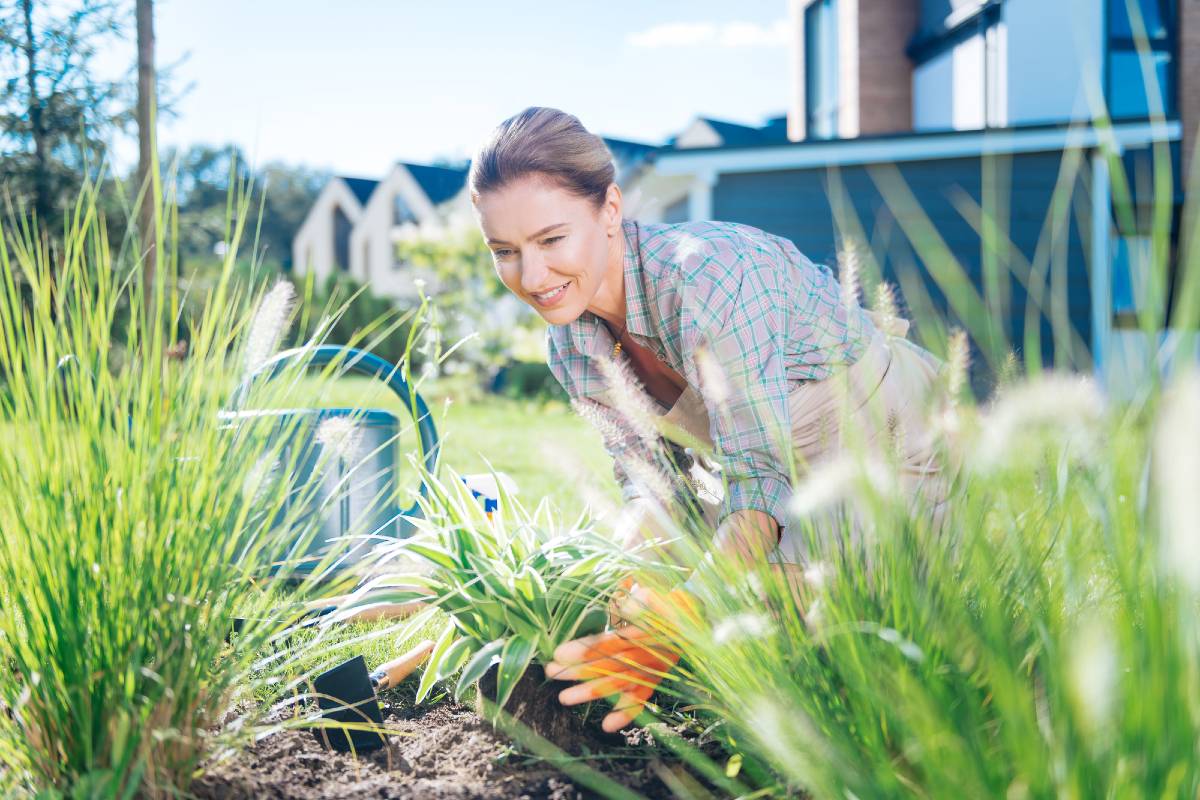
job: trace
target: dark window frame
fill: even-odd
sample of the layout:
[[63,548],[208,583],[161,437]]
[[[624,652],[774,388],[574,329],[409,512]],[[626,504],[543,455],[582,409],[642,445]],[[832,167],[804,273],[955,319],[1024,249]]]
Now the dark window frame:
[[[1179,20],[1180,8],[1177,0],[1149,0],[1158,6],[1160,17],[1166,30],[1162,36],[1147,37],[1146,44],[1151,53],[1165,52],[1169,55],[1168,86],[1164,88],[1165,99],[1163,113],[1165,119],[1177,119],[1179,114]],[[1111,35],[1111,31],[1114,7],[1114,3],[1125,4],[1126,0],[1105,0],[1103,22],[1104,65],[1102,78],[1104,102],[1111,110],[1112,68],[1112,56],[1115,51],[1140,55],[1137,38]],[[1147,115],[1126,115],[1112,119],[1141,119],[1151,117]],[[1139,5],[1147,0],[1135,0]]]
[[[952,25],[935,32],[920,32],[910,41],[905,53],[917,68],[952,50],[960,44],[978,35],[983,38],[984,48],[983,92],[984,96],[984,129],[996,127],[1007,127],[1003,124],[996,126],[991,119],[991,112],[997,87],[994,83],[995,76],[991,74],[987,33],[1003,20],[1002,12],[1003,0],[986,0]],[[1007,61],[1007,52],[1002,56]]]
[[987,0],[953,25],[933,33],[918,33],[907,46],[906,53],[915,66],[919,66],[946,52],[975,35],[985,33],[987,29],[1001,21],[1001,10],[1004,0]]

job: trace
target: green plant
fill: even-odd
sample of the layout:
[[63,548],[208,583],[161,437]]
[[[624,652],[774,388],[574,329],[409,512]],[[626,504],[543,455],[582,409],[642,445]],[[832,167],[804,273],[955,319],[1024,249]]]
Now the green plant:
[[1131,413],[1104,407],[1088,384],[1058,377],[1010,389],[1007,397],[982,413],[959,410],[968,429],[963,490],[940,527],[927,507],[912,508],[875,490],[863,475],[842,486],[872,510],[859,547],[843,547],[851,528],[802,519],[812,561],[790,574],[765,569],[747,573],[712,563],[701,573],[707,623],[672,629],[685,666],[666,687],[710,716],[740,763],[758,766],[762,785],[777,794],[801,789],[817,797],[1193,796],[1200,785],[1195,738],[1200,727],[1199,572],[1194,566],[1197,511],[1174,471],[1185,465],[1166,454],[1173,436],[1199,441],[1200,381],[1184,382],[1162,408],[1155,404]]
[[514,360],[502,365],[493,379],[491,387],[493,391],[511,398],[566,402],[568,397],[546,363],[519,361]]
[[[201,759],[218,746],[248,735],[270,708],[241,705],[261,686],[288,681],[295,652],[258,664],[266,644],[298,620],[301,602],[316,592],[311,581],[286,594],[266,565],[286,560],[292,547],[302,549],[316,528],[284,507],[289,491],[305,498],[312,489],[281,480],[294,466],[281,451],[281,439],[223,425],[220,416],[235,382],[272,355],[287,329],[290,287],[282,284],[265,296],[251,295],[233,279],[233,252],[245,229],[245,197],[233,197],[227,264],[186,329],[187,351],[176,346],[176,318],[183,306],[166,233],[173,228],[172,211],[158,208],[160,264],[156,286],[145,287],[137,261],[115,258],[96,206],[96,189],[90,186],[70,211],[61,251],[53,251],[32,226],[11,219],[4,227],[0,256],[0,597],[0,706],[0,771],[6,792],[87,797],[166,796],[185,791]],[[255,386],[254,401],[278,400],[299,374],[300,367]],[[240,635],[229,633],[238,617],[248,620]],[[244,312],[257,304],[253,321]]]
[[411,240],[398,243],[396,254],[400,262],[430,278],[429,292],[436,297],[435,321],[450,341],[460,341],[449,368],[489,374],[513,360],[536,361],[545,359],[544,330],[545,324],[532,309],[510,294],[498,278],[491,253],[478,230],[457,232],[445,238]]
[[514,497],[502,491],[501,509],[490,519],[454,473],[445,482],[426,474],[432,497],[422,501],[421,534],[381,555],[381,567],[402,559],[422,566],[413,572],[395,568],[377,580],[371,595],[389,603],[424,597],[448,616],[417,691],[418,702],[425,698],[438,680],[449,678],[461,669],[454,694],[458,699],[494,665],[498,667],[495,703],[502,707],[531,663],[549,663],[556,647],[564,641],[602,630],[607,620],[607,604],[632,562],[597,531],[585,514],[568,527],[557,520],[545,501],[531,514]]

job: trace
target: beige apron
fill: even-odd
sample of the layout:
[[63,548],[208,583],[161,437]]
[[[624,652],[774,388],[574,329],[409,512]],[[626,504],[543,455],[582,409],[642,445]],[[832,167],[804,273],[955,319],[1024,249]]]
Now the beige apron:
[[[887,448],[896,448],[901,469],[899,480],[901,490],[911,497],[920,493],[938,514],[944,506],[947,485],[935,455],[935,445],[927,413],[927,398],[934,388],[941,364],[931,354],[904,338],[909,322],[870,313],[876,330],[859,361],[820,381],[796,383],[788,397],[792,444],[802,482],[807,471],[821,468],[845,452],[872,454]],[[689,385],[663,418],[712,446],[708,413],[702,397]],[[692,468],[692,483],[708,524],[715,527],[723,493],[719,478],[698,464]],[[799,532],[785,528],[777,556],[779,561],[803,563],[806,548]],[[838,513],[830,510],[823,522],[841,531]],[[862,525],[850,507],[851,531],[860,536]]]

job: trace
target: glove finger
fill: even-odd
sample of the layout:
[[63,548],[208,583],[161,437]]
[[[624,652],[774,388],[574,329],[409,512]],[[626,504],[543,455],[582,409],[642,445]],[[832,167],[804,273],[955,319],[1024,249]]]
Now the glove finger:
[[642,671],[663,672],[669,669],[678,659],[676,655],[641,646],[633,646],[626,650],[608,657],[582,663],[565,664],[557,661],[551,662],[544,667],[547,678],[558,680],[584,680]]
[[602,728],[605,732],[613,733],[631,724],[640,713],[646,702],[653,693],[654,687],[638,687],[622,693],[613,711],[606,715],[602,723]]
[[560,703],[567,706],[575,705],[600,699],[646,685],[648,676],[638,674],[628,673],[627,674],[595,678],[569,687],[561,691],[558,696]]
[[652,631],[656,628],[670,628],[685,619],[695,624],[700,618],[697,602],[691,594],[681,589],[674,589],[665,596],[652,592],[633,593],[617,598],[617,613],[624,619],[636,622],[641,627]]
[[652,633],[630,626],[626,626],[616,630],[583,637],[560,645],[553,654],[553,662],[564,664],[580,663],[627,650],[633,643],[645,640]]

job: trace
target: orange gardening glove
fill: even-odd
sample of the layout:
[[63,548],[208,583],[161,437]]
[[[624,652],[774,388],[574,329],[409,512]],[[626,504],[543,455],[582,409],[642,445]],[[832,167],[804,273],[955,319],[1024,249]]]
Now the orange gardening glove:
[[614,708],[602,721],[603,730],[610,733],[622,729],[635,720],[658,685],[679,660],[679,653],[665,641],[664,632],[683,619],[684,614],[698,620],[698,607],[693,596],[685,590],[677,588],[664,595],[644,587],[633,590],[620,604],[620,615],[630,623],[610,631],[581,638],[560,645],[555,651],[553,661],[544,668],[548,678],[564,680],[577,680],[582,682],[559,693],[560,703],[569,706],[616,695]]

